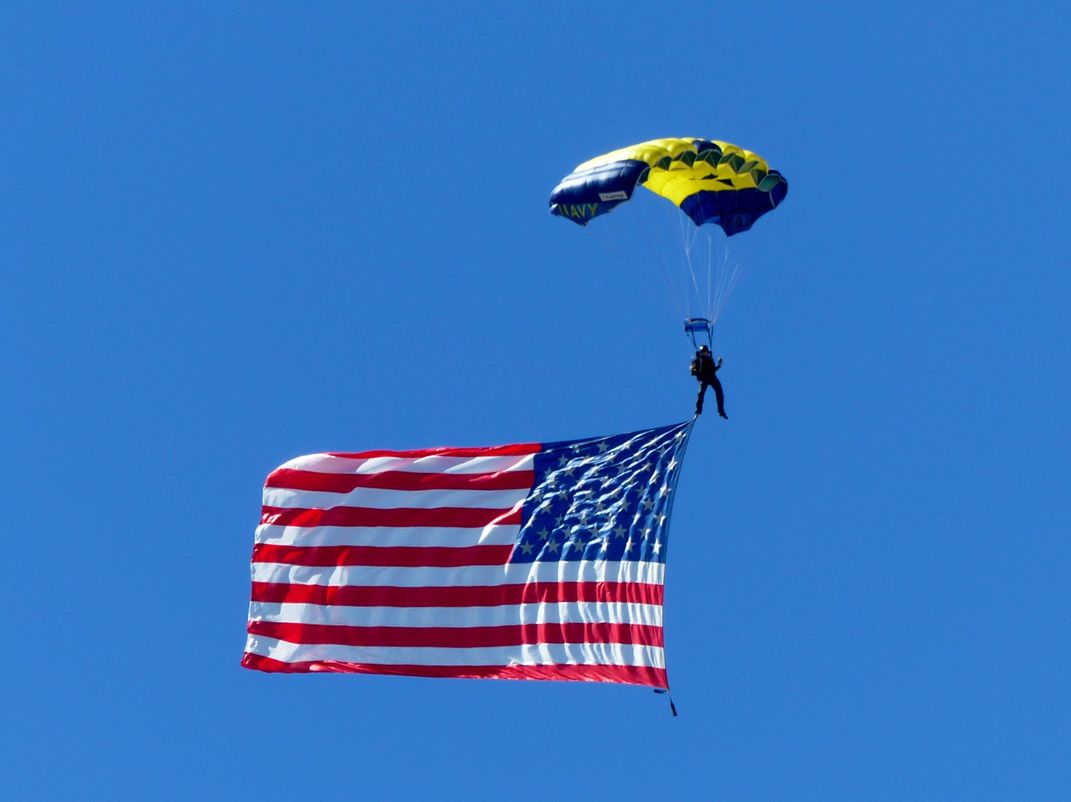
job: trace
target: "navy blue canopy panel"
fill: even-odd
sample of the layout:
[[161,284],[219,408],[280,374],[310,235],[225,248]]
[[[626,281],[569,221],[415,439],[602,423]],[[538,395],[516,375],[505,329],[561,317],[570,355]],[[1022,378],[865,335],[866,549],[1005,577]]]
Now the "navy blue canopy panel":
[[590,219],[608,212],[620,203],[630,199],[636,186],[646,175],[649,169],[645,162],[632,159],[627,159],[575,171],[564,178],[552,192],[550,198],[550,212],[563,217],[584,226]]

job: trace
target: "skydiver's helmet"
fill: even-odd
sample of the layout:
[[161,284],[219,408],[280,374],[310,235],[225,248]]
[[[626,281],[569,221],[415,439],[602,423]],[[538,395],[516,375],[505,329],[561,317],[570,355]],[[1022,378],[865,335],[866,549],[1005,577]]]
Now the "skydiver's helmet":
[[699,352],[702,354],[709,354],[710,350],[706,344],[700,346]]

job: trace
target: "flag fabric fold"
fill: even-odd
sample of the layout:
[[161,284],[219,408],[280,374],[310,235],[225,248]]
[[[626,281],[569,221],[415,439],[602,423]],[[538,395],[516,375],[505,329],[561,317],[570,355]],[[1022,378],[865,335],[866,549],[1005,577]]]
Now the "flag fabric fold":
[[252,558],[252,593],[243,666],[269,672],[348,672],[439,677],[603,681],[667,688],[663,630],[663,592],[668,526],[676,484],[692,425],[692,421],[625,434],[560,442],[489,447],[314,454],[293,459],[268,475]]

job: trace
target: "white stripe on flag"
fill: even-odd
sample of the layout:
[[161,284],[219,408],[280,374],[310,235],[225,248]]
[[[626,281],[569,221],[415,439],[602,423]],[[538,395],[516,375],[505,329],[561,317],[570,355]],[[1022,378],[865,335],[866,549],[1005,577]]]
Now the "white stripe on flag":
[[397,490],[373,488],[359,488],[346,493],[298,490],[265,486],[263,494],[263,505],[272,507],[310,509],[327,509],[340,506],[384,509],[413,508],[462,508],[511,509],[526,497],[528,489],[497,490],[467,489]]
[[442,527],[339,527],[332,526],[307,527],[264,524],[256,529],[255,542],[277,545],[293,545],[305,547],[324,546],[368,546],[389,547],[406,546],[413,547],[428,546],[461,547],[479,545],[510,545],[516,542],[520,529],[520,525],[505,525],[491,524],[482,528]]
[[513,563],[503,565],[447,567],[303,566],[278,563],[255,562],[251,564],[251,577],[254,582],[331,586],[441,587],[513,584],[531,582],[565,582],[604,581],[663,584],[665,565],[638,561],[555,561],[551,562]]
[[327,473],[350,474],[372,474],[387,471],[397,471],[431,473],[469,474],[523,471],[532,470],[535,455],[471,457],[446,457],[442,456],[349,458],[322,454],[313,454],[295,458],[283,464],[281,468]]

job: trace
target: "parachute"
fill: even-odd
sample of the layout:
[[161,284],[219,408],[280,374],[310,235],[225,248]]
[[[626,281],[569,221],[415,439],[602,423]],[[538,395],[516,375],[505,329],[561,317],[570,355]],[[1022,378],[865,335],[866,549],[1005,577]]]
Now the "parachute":
[[[550,196],[550,213],[583,226],[632,199],[636,187],[642,186],[675,205],[697,228],[709,223],[719,227],[727,238],[749,230],[759,218],[776,208],[787,196],[788,182],[759,155],[724,141],[693,138],[666,138],[648,141],[603,154],[580,164],[554,188]],[[692,286],[687,292],[693,309],[686,322],[686,331],[693,337],[706,321],[708,340],[713,323],[736,282],[739,265],[729,263],[727,251],[722,260],[727,264],[714,265],[712,238],[705,293],[695,268],[692,251],[696,239],[694,235],[683,242]]]

